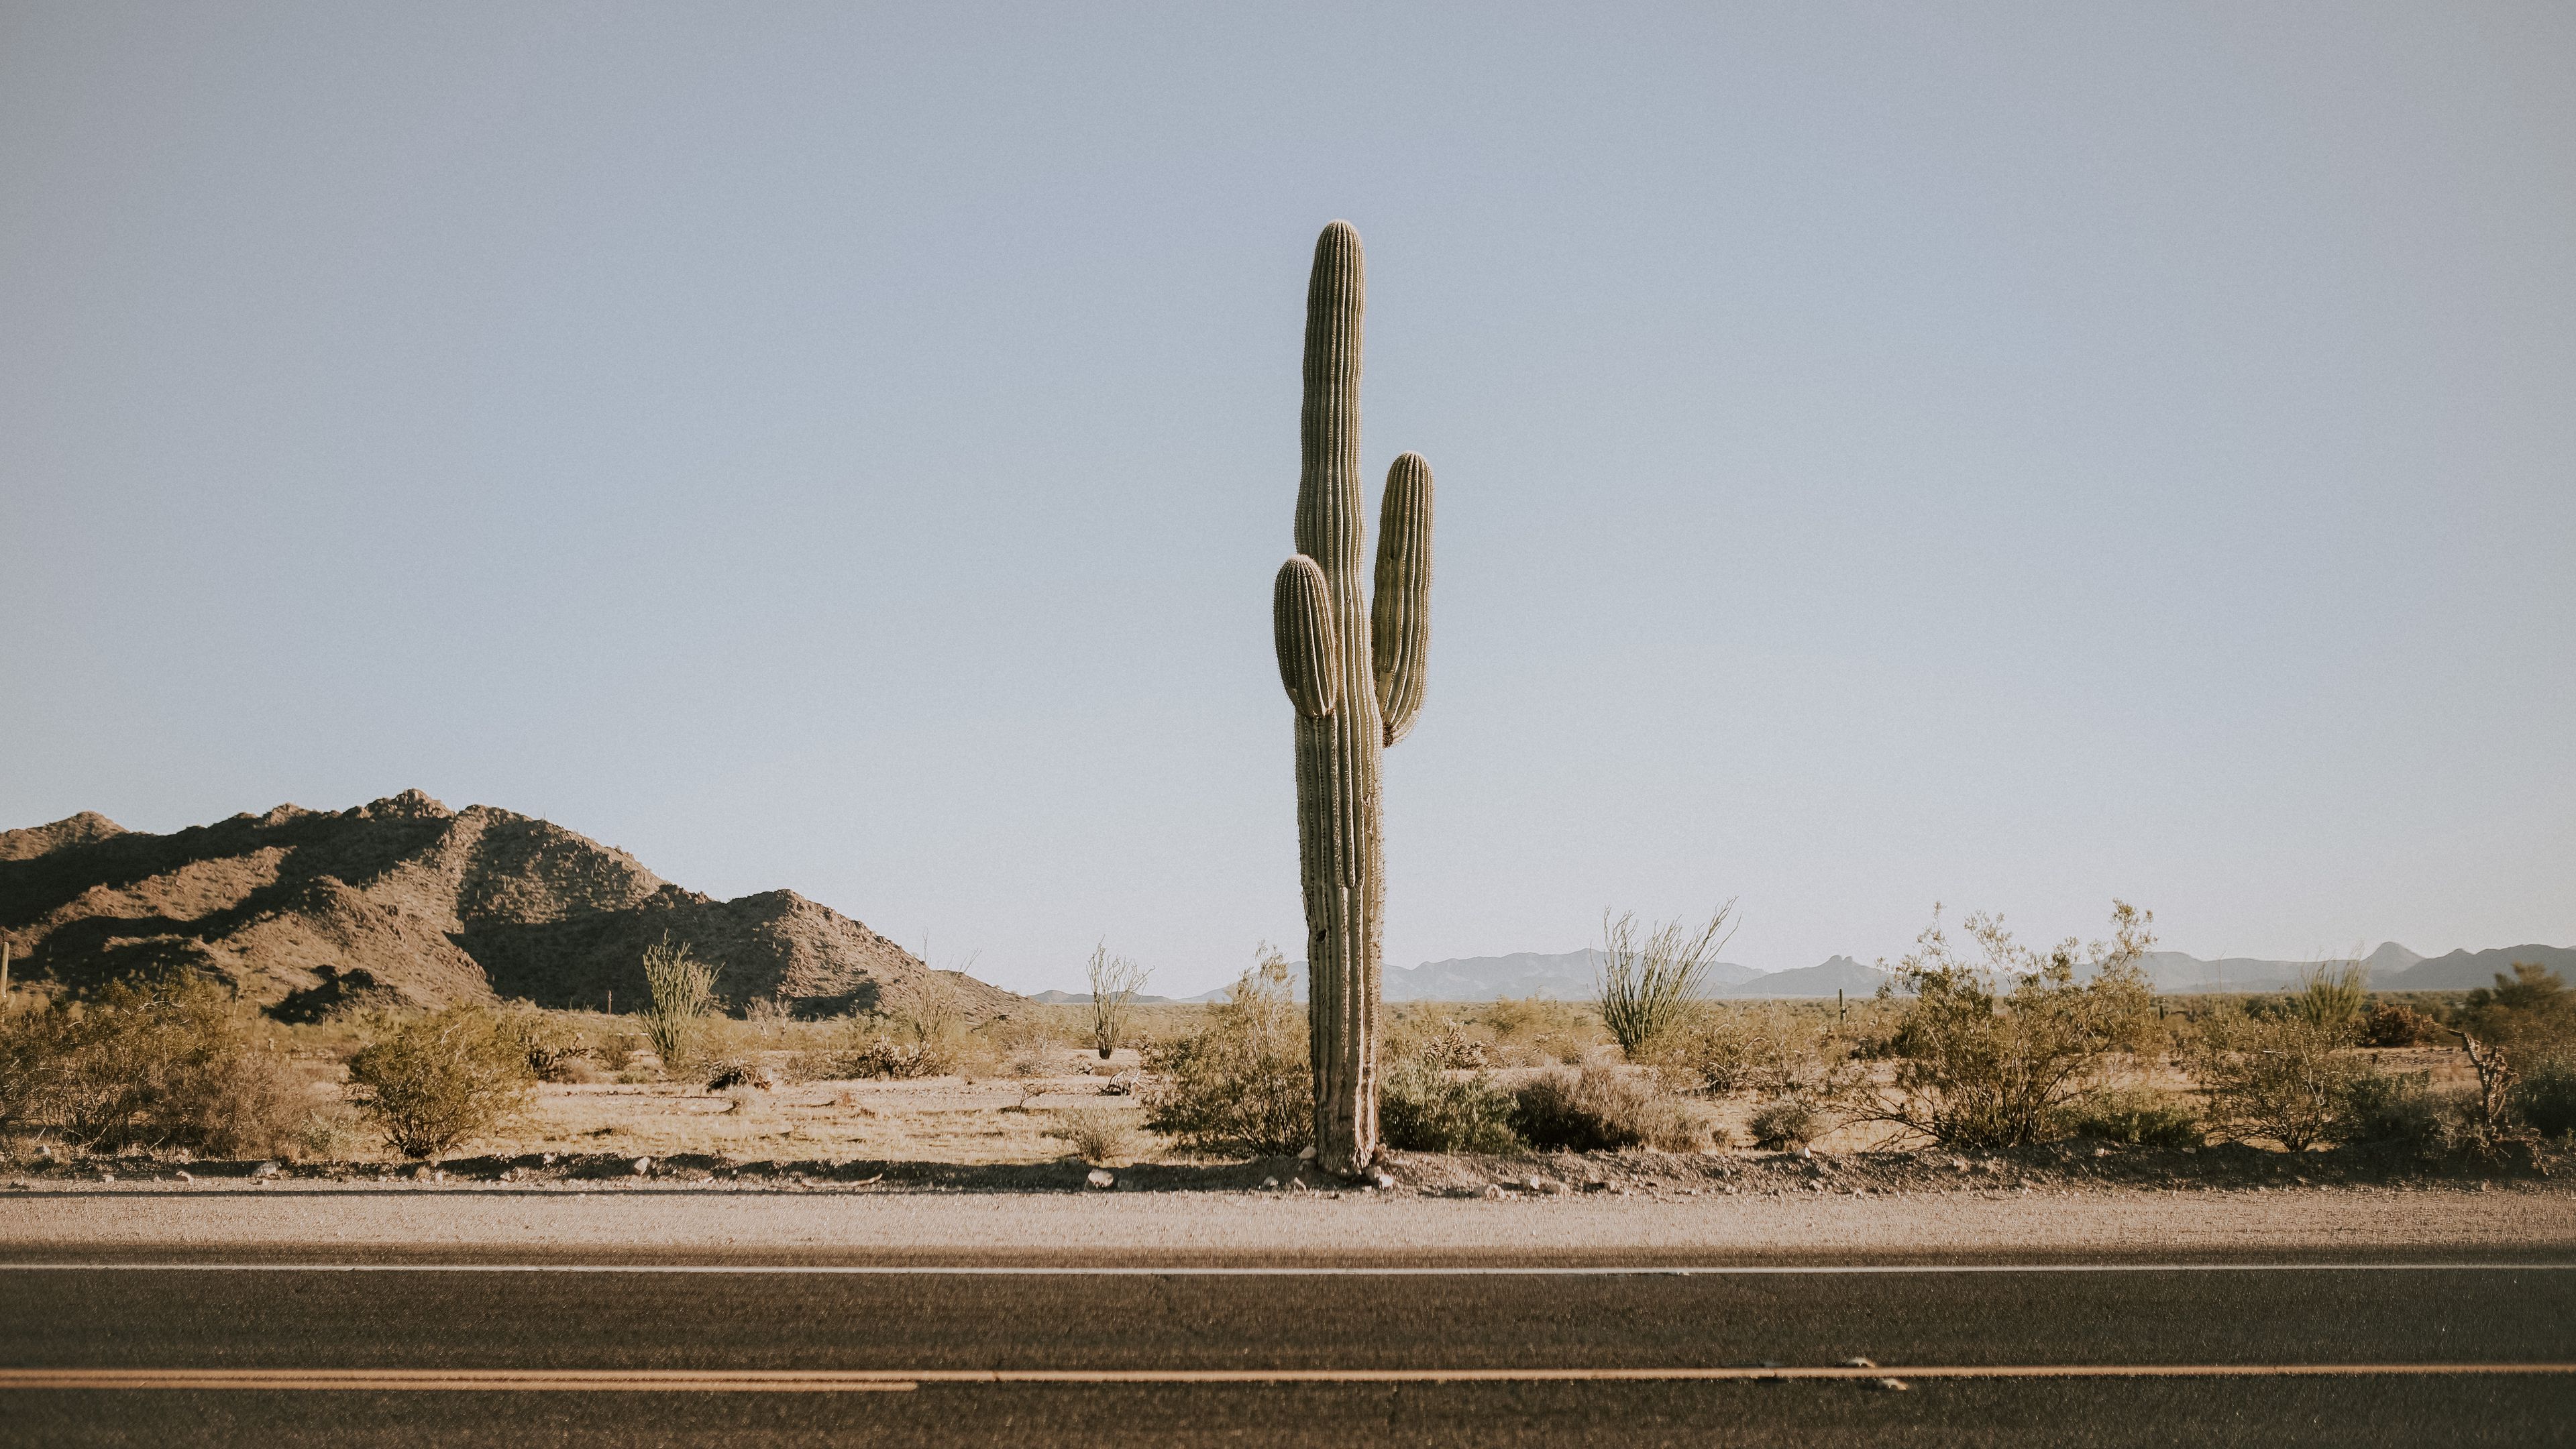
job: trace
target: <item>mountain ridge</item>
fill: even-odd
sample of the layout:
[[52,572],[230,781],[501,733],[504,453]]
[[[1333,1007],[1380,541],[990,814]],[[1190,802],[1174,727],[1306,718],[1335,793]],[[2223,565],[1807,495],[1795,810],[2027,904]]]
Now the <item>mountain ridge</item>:
[[[335,813],[285,805],[163,835],[126,830],[95,811],[0,835],[0,928],[27,979],[49,978],[77,989],[124,970],[184,964],[207,970],[271,1013],[294,1020],[365,1006],[425,1007],[503,997],[562,1007],[603,1007],[615,992],[643,1004],[642,949],[667,936],[724,965],[717,989],[736,1004],[766,998],[804,1015],[898,1008],[931,987],[931,968],[862,924],[785,889],[721,901],[662,880],[632,856],[544,820],[477,804],[457,812],[415,789]],[[1019,997],[956,973],[938,973],[977,1017],[1008,1009]]]

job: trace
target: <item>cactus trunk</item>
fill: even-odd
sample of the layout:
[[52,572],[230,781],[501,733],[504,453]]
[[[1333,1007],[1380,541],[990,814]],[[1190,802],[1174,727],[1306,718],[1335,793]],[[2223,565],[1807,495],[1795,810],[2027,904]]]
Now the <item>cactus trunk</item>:
[[1374,614],[1363,594],[1363,503],[1359,472],[1359,400],[1364,274],[1359,238],[1349,224],[1336,221],[1318,239],[1309,286],[1301,428],[1301,469],[1294,535],[1298,553],[1282,566],[1274,585],[1274,626],[1281,677],[1293,704],[1302,893],[1306,917],[1316,1150],[1322,1168],[1348,1177],[1369,1168],[1378,1152],[1377,1058],[1384,886],[1380,785],[1381,751],[1408,731],[1422,698],[1430,562],[1431,474],[1419,456],[1405,453],[1391,469],[1384,499]]

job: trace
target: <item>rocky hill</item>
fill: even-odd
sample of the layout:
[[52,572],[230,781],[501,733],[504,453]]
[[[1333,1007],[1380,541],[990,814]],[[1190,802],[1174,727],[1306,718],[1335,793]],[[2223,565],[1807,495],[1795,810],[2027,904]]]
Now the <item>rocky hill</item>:
[[129,831],[96,813],[0,834],[0,931],[21,963],[13,974],[80,987],[133,968],[190,962],[219,975],[278,1016],[305,1020],[345,1007],[523,998],[563,1008],[645,1003],[641,951],[666,936],[723,965],[718,991],[737,1008],[768,998],[803,1016],[903,1009],[937,978],[978,1018],[1006,1010],[1022,998],[956,973],[938,972],[862,924],[784,889],[723,902],[663,881],[632,857],[548,822],[480,805],[455,812],[416,790],[333,814],[287,805],[165,835]]

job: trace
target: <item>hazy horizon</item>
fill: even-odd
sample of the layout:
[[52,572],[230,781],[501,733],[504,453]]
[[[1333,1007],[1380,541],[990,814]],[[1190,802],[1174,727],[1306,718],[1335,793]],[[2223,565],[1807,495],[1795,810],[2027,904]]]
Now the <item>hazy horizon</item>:
[[1733,960],[1768,971],[1901,955],[1935,902],[2001,911],[2030,939],[2100,935],[2114,895],[2154,910],[2163,946],[2197,956],[2303,960],[2392,939],[2424,953],[2576,939],[2576,599],[2562,582],[2576,526],[2576,12],[2548,6],[1599,10],[1102,11],[242,6],[15,6],[0,14],[0,732],[0,829],[92,810],[159,832],[284,803],[338,810],[408,788],[545,817],[720,897],[787,886],[1007,988],[1068,987],[1102,937],[1183,996],[1229,981],[1262,938],[1301,954],[1288,714],[1270,654],[1269,577],[1289,548],[1305,259],[1325,220],[1351,219],[1369,248],[1364,470],[1420,450],[1439,481],[1427,705],[1387,768],[1389,965],[1584,947],[1607,906],[1662,918],[1740,902]]

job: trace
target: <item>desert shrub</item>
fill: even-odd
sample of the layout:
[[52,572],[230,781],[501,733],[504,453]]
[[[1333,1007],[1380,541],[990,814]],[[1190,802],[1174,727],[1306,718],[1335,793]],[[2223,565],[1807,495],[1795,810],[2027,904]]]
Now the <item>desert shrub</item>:
[[1518,1086],[1509,1125],[1528,1144],[1535,1148],[1587,1152],[1642,1145],[1672,1151],[1692,1151],[1708,1144],[1711,1134],[1682,1101],[1663,1090],[1653,1075],[1589,1065],[1578,1069],[1554,1069]]
[[778,1073],[753,1058],[729,1058],[709,1063],[705,1089],[715,1093],[724,1093],[737,1088],[759,1091],[774,1090],[779,1083]]
[[608,1030],[597,1034],[591,1040],[593,1052],[602,1067],[609,1072],[624,1072],[630,1065],[633,1057],[641,1043],[637,1036],[626,1031]]
[[2576,1053],[2561,1053],[2537,1059],[2514,1086],[2511,1094],[2514,1111],[2525,1124],[2545,1136],[2563,1136],[2576,1132]]
[[487,1132],[523,1111],[533,1096],[536,1079],[523,1047],[492,1012],[478,1007],[453,1007],[392,1025],[380,1031],[349,1063],[350,1080],[364,1092],[363,1109],[391,1148],[410,1158],[435,1158],[467,1138]]
[[2390,1073],[2364,1068],[2349,1081],[2338,1136],[2347,1143],[2398,1147],[2427,1162],[2448,1156],[2463,1146],[2466,1119],[2457,1096],[2439,1093],[2430,1086],[2430,1073]]
[[2151,915],[2115,901],[2112,940],[2081,949],[2072,937],[2045,952],[2018,945],[1998,917],[1974,913],[1964,923],[1981,956],[1972,961],[1951,947],[1938,911],[1881,996],[1907,999],[1881,1049],[1897,1063],[1890,1087],[1854,1087],[1849,1094],[1861,1118],[1892,1123],[1944,1144],[1980,1148],[2021,1145],[2040,1140],[2071,1103],[2097,1089],[2113,1054],[2143,1042],[2155,1019],[2149,988],[2136,963],[2152,943]]
[[2350,1041],[2344,1033],[2318,1026],[2299,1013],[2267,1017],[2214,1015],[2191,1054],[2192,1074],[2207,1099],[2209,1125],[2217,1135],[2232,1140],[2272,1138],[2294,1153],[2339,1139],[2350,1123],[2356,1086],[2372,1072],[2366,1064],[2344,1052]]
[[2382,1002],[2373,1006],[2363,1018],[2360,1027],[2360,1039],[2363,1045],[2385,1048],[2421,1046],[2435,1041],[2439,1033],[2438,1025],[2430,1015],[2400,1003]]
[[1266,949],[1258,964],[1238,979],[1227,1000],[1210,1008],[1202,1030],[1150,1048],[1147,1060],[1156,1077],[1145,1092],[1146,1125],[1194,1150],[1281,1154],[1298,1151],[1312,1139],[1313,1101],[1306,1017],[1294,1001],[1290,968],[1278,951]]
[[2311,1027],[2344,1038],[2355,1034],[2367,996],[2367,971],[2358,960],[2319,962],[2301,973],[2298,986],[2291,999],[2292,1012]]
[[1493,1064],[1493,1047],[1464,1023],[1452,1018],[1443,1018],[1437,1025],[1414,1041],[1405,1055],[1416,1057],[1436,1070],[1484,1070]]
[[574,1024],[531,1005],[522,1005],[503,1010],[497,1017],[497,1028],[521,1048],[536,1079],[547,1082],[590,1081],[597,1077],[591,1068],[594,1048]]
[[1602,1022],[1628,1057],[1635,1061],[1649,1044],[1682,1020],[1692,1010],[1707,971],[1730,934],[1727,928],[1733,905],[1731,901],[1715,910],[1706,923],[1696,929],[1677,919],[1647,930],[1640,927],[1631,912],[1612,918],[1605,911],[1602,954],[1596,977],[1596,997]]
[[1828,1130],[1824,1115],[1816,1105],[1802,1097],[1790,1096],[1769,1101],[1754,1111],[1749,1123],[1750,1134],[1758,1147],[1773,1151],[1792,1151],[1804,1147]]
[[1106,1061],[1126,1039],[1136,1000],[1150,972],[1130,959],[1110,955],[1104,941],[1097,945],[1086,966],[1090,995],[1090,1038],[1099,1058]]
[[721,966],[695,958],[689,943],[672,944],[666,934],[663,941],[645,949],[642,963],[652,1004],[643,1018],[648,1040],[666,1068],[675,1071],[687,1066],[694,1056],[708,1019],[720,1011],[714,988]]
[[1752,1086],[1757,1070],[1764,1065],[1774,1043],[1766,1039],[1751,1013],[1702,1003],[1653,1041],[1643,1054],[1644,1061],[1664,1071],[1681,1090],[1724,1096]]
[[1493,1041],[1489,1064],[1501,1066],[1541,1066],[1583,1059],[1589,1050],[1604,1039],[1591,1012],[1579,1004],[1533,999],[1502,999],[1480,1009],[1475,1021]]
[[223,986],[201,972],[184,969],[111,981],[88,1003],[45,1001],[0,1018],[0,1119],[53,1129],[76,1145],[111,1151],[130,1146],[182,1147],[218,1156],[285,1155],[303,1150],[313,1131],[316,1106],[308,1081],[260,1033],[255,1022]]
[[2498,972],[2493,986],[2473,989],[2464,1002],[2455,1024],[2483,1042],[2499,1044],[2513,1050],[2517,1056],[2576,1042],[2576,994],[2569,993],[2558,974],[2533,963],[2513,963],[2511,977]]
[[946,1075],[955,1069],[955,1060],[940,1043],[900,1042],[884,1035],[862,1036],[854,1030],[852,1043],[835,1058],[831,1076],[860,1079],[912,1079]]
[[1137,1132],[1136,1118],[1130,1113],[1110,1108],[1071,1108],[1054,1112],[1054,1124],[1044,1131],[1047,1137],[1064,1141],[1087,1162],[1097,1165],[1125,1159],[1131,1151]]
[[1516,1099],[1481,1073],[1453,1078],[1444,1071],[1437,1056],[1425,1052],[1397,1058],[1380,1077],[1380,1128],[1387,1146],[1404,1151],[1500,1153],[1514,1151],[1522,1145],[1510,1125]]
[[2168,1149],[2200,1146],[2205,1136],[2196,1116],[2185,1103],[2168,1094],[2144,1088],[2104,1089],[2070,1103],[2062,1119],[2067,1131],[2107,1143]]

